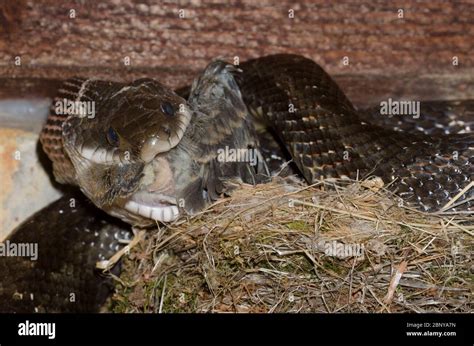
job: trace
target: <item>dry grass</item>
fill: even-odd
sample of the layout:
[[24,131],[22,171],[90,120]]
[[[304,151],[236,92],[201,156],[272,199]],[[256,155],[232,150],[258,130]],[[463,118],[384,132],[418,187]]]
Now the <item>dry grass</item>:
[[113,298],[110,309],[117,312],[473,312],[473,243],[474,224],[472,215],[429,215],[397,205],[395,199],[376,181],[323,183],[308,187],[294,180],[290,181],[279,178],[270,184],[257,186],[243,186],[229,198],[223,199],[200,215],[148,234],[146,240],[140,242],[125,260],[125,271],[119,280],[118,291]]

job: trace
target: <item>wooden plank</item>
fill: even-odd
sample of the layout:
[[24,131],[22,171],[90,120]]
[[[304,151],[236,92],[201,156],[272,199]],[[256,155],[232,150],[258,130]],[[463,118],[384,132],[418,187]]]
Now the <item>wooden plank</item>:
[[[335,79],[354,104],[360,107],[371,106],[389,98],[399,99],[408,98],[420,101],[442,99],[450,100],[461,99],[474,99],[474,80],[472,76],[460,74],[442,75],[423,75],[407,74],[396,76],[387,76],[376,74],[359,74],[357,75],[336,75]],[[128,70],[126,74],[120,74],[117,70],[90,68],[58,68],[53,70],[45,69],[43,74],[36,70],[34,74],[45,75],[56,78],[31,78],[28,70],[22,77],[14,78],[0,77],[0,99],[10,98],[33,97],[54,97],[61,82],[64,78],[76,76],[91,77],[123,81],[130,81],[134,79],[145,77],[156,78],[173,88],[177,88],[190,84],[194,72],[182,75],[176,75],[172,72],[154,69],[138,69]]]
[[[2,2],[0,10],[0,19],[3,25],[0,35],[0,67],[13,66],[15,57],[20,56],[24,67],[47,67],[53,69],[57,66],[81,67],[90,66],[123,69],[124,73],[129,68],[171,68],[178,74],[201,69],[216,56],[248,58],[273,53],[289,52],[303,54],[316,60],[332,74],[376,73],[395,76],[400,73],[442,74],[461,73],[473,75],[474,57],[471,53],[474,34],[472,1],[405,1],[394,3],[380,0],[348,1],[308,1],[301,5],[289,0],[279,1],[205,1],[195,0],[175,2],[116,0],[103,2],[89,1],[44,1],[22,0]],[[1,69],[1,75],[16,75],[15,70]],[[125,57],[131,58],[131,66],[127,67],[122,64]],[[345,55],[351,63],[346,67],[341,63]],[[456,55],[460,64],[453,68],[452,59]],[[399,9],[403,9],[404,18],[399,18]],[[289,10],[294,10],[294,18],[289,18]],[[184,18],[179,18],[180,10],[184,11]],[[69,18],[73,10],[76,18]],[[31,70],[32,78],[36,70]]]
[[[116,0],[106,2],[84,1],[21,1],[0,3],[0,19],[3,25],[0,34],[0,79],[0,97],[23,96],[51,96],[59,80],[75,76],[90,77],[122,81],[145,77],[156,78],[174,89],[186,85],[213,59],[218,56],[232,60],[235,55],[242,60],[272,53],[298,53],[311,57],[332,74],[354,103],[361,106],[377,103],[380,99],[410,97],[421,100],[432,99],[459,99],[474,98],[474,57],[471,52],[474,35],[474,12],[469,2],[419,1],[393,4],[383,1],[308,1],[303,4],[295,4],[291,1],[230,1],[192,1],[168,2]],[[349,57],[349,66],[342,65],[343,56]],[[21,65],[14,65],[15,57],[21,57]],[[124,57],[130,57],[130,65],[124,65]],[[453,65],[453,56],[458,58],[459,65]],[[289,18],[289,10],[294,10],[294,18]],[[403,18],[399,18],[399,9],[403,9]],[[180,18],[180,10],[184,11],[184,18]],[[76,18],[70,18],[73,10]]]

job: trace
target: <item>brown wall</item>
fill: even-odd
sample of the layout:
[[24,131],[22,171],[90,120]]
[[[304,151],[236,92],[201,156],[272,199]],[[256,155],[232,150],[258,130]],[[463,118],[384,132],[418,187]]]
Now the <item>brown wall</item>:
[[[219,56],[229,58],[238,55],[242,60],[271,53],[286,52],[303,54],[314,59],[333,75],[356,103],[372,103],[383,97],[408,95],[422,99],[437,98],[474,98],[474,57],[472,49],[474,42],[474,3],[466,1],[305,1],[204,1],[198,0],[174,2],[118,0],[110,1],[5,1],[0,7],[0,77],[30,78],[41,77],[60,79],[76,75],[115,79],[131,79],[143,76],[156,77],[174,88],[190,82],[195,74],[212,59]],[[25,83],[22,78],[12,83],[14,91]],[[14,65],[14,56],[22,56],[21,68]],[[123,66],[124,56],[130,56],[131,66]],[[452,66],[453,55],[459,58],[459,67]],[[341,58],[349,56],[350,64],[344,67]],[[398,8],[404,9],[404,19],[398,19]],[[288,18],[288,9],[294,9],[295,19]],[[179,9],[185,9],[185,19],[179,19]],[[69,18],[71,8],[75,10],[76,18]]]

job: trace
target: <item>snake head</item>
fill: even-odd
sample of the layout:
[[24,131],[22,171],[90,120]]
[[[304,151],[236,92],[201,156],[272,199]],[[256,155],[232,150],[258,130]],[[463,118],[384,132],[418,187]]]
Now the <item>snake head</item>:
[[191,112],[187,106],[186,101],[158,82],[151,79],[141,79],[126,85],[116,83],[100,81],[84,81],[82,88],[82,93],[75,102],[85,103],[87,107],[94,110],[93,116],[81,116],[76,112],[71,113],[63,125],[63,137],[66,150],[74,151],[86,159],[99,164],[123,163],[127,161],[141,161],[148,164],[158,154],[169,151],[179,143],[191,119]]
[[99,207],[131,224],[142,225],[156,221],[168,222],[179,216],[174,193],[174,179],[164,156],[180,142],[189,124],[192,115],[185,100],[158,82],[151,79],[141,79],[126,85],[117,83],[93,80],[66,81],[64,88],[74,89],[70,91],[62,89],[71,101],[94,111],[85,114],[72,107],[62,125],[62,141],[65,153],[73,166],[75,182],[88,197]]

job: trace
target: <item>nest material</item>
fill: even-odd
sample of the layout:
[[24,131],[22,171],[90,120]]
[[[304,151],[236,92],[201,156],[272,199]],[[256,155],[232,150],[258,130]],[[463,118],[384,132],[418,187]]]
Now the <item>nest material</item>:
[[125,259],[125,269],[120,278],[117,291],[110,304],[110,310],[117,312],[473,312],[473,274],[474,224],[472,214],[427,214],[407,208],[388,192],[378,179],[359,182],[338,181],[333,183],[323,182],[309,187],[294,179],[275,178],[272,183],[258,186],[244,185],[235,191],[231,197],[221,200],[199,215],[147,234],[146,239],[138,244]]

